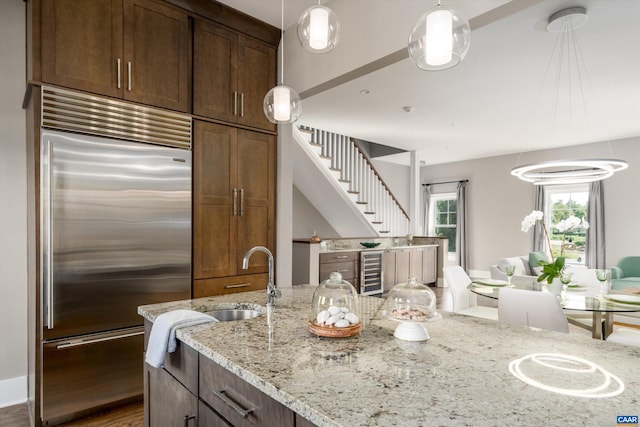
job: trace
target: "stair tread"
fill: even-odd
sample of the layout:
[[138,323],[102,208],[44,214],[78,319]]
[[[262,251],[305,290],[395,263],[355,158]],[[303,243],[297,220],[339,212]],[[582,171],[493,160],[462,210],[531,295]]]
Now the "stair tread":
[[376,212],[369,211],[365,211],[364,214],[370,215],[374,215],[375,213]]
[[389,233],[391,232],[387,230],[385,231],[379,231],[379,233]]
[[342,170],[343,169],[336,168],[330,167],[332,168],[328,168],[332,171],[341,172]]
[[357,194],[361,193],[359,191],[349,190],[348,189],[348,193],[351,194]]
[[339,179],[339,182],[345,183],[349,183],[352,181],[344,179]]
[[382,221],[373,221],[370,223],[378,225],[380,224],[384,224],[383,223]]
[[319,143],[313,142],[309,142],[310,145],[317,147],[321,147],[324,145]]
[[368,202],[360,201],[356,201],[356,203],[362,205],[366,205],[367,203]]
[[315,133],[314,132],[314,131],[310,129],[301,128],[299,127],[298,129],[299,131],[311,134]]
[[323,155],[318,156],[323,159],[330,160],[332,159],[332,157]]

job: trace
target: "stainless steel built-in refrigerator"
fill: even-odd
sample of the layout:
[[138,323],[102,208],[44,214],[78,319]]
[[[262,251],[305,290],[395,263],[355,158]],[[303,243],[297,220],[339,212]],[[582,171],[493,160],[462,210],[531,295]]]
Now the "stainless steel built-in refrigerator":
[[103,405],[142,395],[143,337],[142,318],[136,314],[138,305],[189,298],[191,271],[191,150],[43,129],[41,140],[41,302],[41,414],[45,424]]

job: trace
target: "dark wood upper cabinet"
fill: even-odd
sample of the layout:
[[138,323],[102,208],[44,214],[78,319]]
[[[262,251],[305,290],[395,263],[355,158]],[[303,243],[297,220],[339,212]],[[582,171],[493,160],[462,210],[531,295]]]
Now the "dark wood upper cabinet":
[[42,2],[42,78],[43,82],[108,96],[116,97],[151,105],[186,112],[190,111],[190,68],[191,48],[190,23],[188,15],[178,10],[152,0],[118,0],[48,0]]
[[121,97],[123,85],[122,76],[118,87],[118,62],[123,63],[123,25],[122,0],[95,0],[89,1],[67,0],[50,0],[42,2],[42,78],[44,82],[114,97]]
[[194,279],[205,279],[229,276],[266,273],[268,269],[267,257],[260,252],[251,257],[248,270],[242,270],[242,258],[251,247],[259,245],[275,250],[275,136],[216,124],[196,121],[194,125],[194,229],[193,239]]
[[190,105],[190,68],[191,42],[189,17],[185,13],[150,0],[124,0],[124,52],[126,75],[125,99],[175,110],[188,112]]
[[266,94],[276,83],[276,48],[252,39],[213,23],[196,20],[194,34],[194,114],[265,130],[274,131],[276,126],[266,119],[263,110],[263,101]]

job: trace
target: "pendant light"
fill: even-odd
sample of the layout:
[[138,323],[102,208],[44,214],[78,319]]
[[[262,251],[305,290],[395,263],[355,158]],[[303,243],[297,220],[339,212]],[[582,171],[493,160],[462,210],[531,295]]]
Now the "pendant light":
[[453,9],[441,6],[438,0],[438,5],[424,14],[416,23],[409,37],[408,47],[409,55],[419,69],[433,71],[443,70],[453,67],[461,62],[469,51],[471,30],[468,21],[463,18]]
[[300,16],[297,27],[297,34],[299,42],[304,49],[312,53],[326,53],[332,50],[336,45],[339,39],[339,35],[340,25],[334,12],[330,9],[320,4],[320,0],[318,0],[318,4],[309,8]]
[[281,5],[281,72],[280,70],[281,77],[280,84],[272,88],[265,96],[263,103],[263,108],[265,115],[270,122],[276,124],[287,124],[295,122],[299,117],[302,111],[301,101],[297,92],[293,89],[283,84],[284,78],[284,0],[282,0]]
[[[611,177],[614,173],[627,169],[629,164],[625,161],[611,158],[593,158],[585,159],[553,160],[515,167],[511,170],[511,174],[524,181],[539,185],[555,185],[587,183],[605,179]],[[588,76],[575,31],[587,22],[586,7],[570,7],[559,11],[551,15],[548,20],[547,31],[554,33],[559,33],[556,45],[559,49],[558,68],[556,75],[558,79],[554,84],[556,91],[554,99],[554,110],[557,114],[559,97],[560,79],[563,73],[562,65],[566,63],[567,69],[563,72],[570,76],[577,71],[578,77],[583,74]],[[580,84],[579,91],[582,98],[582,104],[586,105],[584,98],[584,91],[582,85],[582,79],[578,78]],[[570,59],[575,59],[574,72],[569,63]],[[573,83],[569,77],[569,86]],[[574,92],[570,86],[569,93]]]

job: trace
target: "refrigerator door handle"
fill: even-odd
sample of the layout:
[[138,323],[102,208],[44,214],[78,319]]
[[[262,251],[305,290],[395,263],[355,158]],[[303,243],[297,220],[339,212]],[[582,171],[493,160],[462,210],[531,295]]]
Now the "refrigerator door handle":
[[43,180],[47,180],[43,184],[44,194],[46,207],[44,220],[45,224],[44,231],[45,242],[44,243],[45,257],[44,262],[46,265],[46,275],[42,276],[46,283],[44,289],[46,293],[45,297],[46,305],[46,323],[47,329],[54,329],[53,288],[53,193],[53,143],[48,139],[43,152],[45,159],[44,165],[48,168],[43,175]]
[[56,346],[56,349],[62,349],[75,347],[109,341],[124,338],[136,336],[144,334],[144,330],[137,330],[137,331],[114,335],[112,335],[105,337],[89,339],[84,339],[72,340]]
[[242,187],[240,190],[240,217],[244,216],[244,190]]

